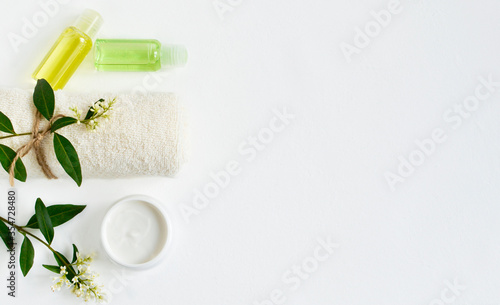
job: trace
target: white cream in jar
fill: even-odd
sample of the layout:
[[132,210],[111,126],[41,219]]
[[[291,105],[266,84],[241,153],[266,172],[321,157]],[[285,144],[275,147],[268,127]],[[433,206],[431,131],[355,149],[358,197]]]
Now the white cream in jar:
[[138,195],[125,198],[119,201],[109,210],[104,218],[101,235],[104,247],[111,259],[120,264],[129,267],[148,267],[154,264],[161,258],[165,251],[171,234],[168,220],[161,206],[155,199],[145,196]]

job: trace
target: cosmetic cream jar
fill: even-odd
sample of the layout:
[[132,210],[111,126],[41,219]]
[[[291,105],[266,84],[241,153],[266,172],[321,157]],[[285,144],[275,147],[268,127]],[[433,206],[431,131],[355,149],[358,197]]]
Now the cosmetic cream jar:
[[151,197],[143,195],[132,195],[124,198],[115,203],[107,212],[103,220],[101,231],[101,238],[103,247],[110,259],[120,265],[131,268],[140,269],[150,268],[159,262],[163,258],[169,247],[171,240],[172,233],[170,221],[161,204],[159,201]]

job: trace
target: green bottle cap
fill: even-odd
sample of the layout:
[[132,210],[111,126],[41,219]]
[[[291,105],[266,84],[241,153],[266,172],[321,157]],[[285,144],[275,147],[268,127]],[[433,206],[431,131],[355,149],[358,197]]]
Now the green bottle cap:
[[74,24],[74,28],[75,27],[87,35],[93,40],[96,36],[103,23],[103,19],[99,13],[95,11],[90,9],[86,9],[79,17]]
[[161,63],[162,67],[180,67],[186,65],[188,57],[188,55],[186,47],[181,45],[163,45],[161,49]]

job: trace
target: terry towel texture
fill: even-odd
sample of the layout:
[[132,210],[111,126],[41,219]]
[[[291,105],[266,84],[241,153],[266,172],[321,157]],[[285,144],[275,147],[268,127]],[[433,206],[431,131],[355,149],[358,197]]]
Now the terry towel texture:
[[[174,176],[186,158],[186,126],[184,110],[176,95],[171,93],[151,93],[146,95],[110,94],[71,94],[58,90],[55,94],[55,114],[75,116],[69,108],[76,105],[84,115],[94,102],[101,98],[109,101],[116,97],[116,103],[108,121],[102,121],[96,132],[88,131],[84,125],[72,125],[56,131],[69,139],[76,149],[79,156],[84,178],[112,178],[142,176]],[[33,92],[19,89],[0,89],[0,111],[10,118],[17,133],[31,132],[35,110],[32,97]],[[42,146],[52,171],[59,178],[68,177],[57,160],[53,150],[53,137],[51,134],[43,139]],[[45,177],[36,160],[35,153],[31,151],[22,160],[26,167],[29,181],[30,177]],[[30,136],[21,136],[0,140],[0,143],[8,146],[15,150],[27,142]],[[41,129],[48,121],[42,119]],[[3,177],[9,177],[4,170]],[[0,131],[0,136],[8,135]]]

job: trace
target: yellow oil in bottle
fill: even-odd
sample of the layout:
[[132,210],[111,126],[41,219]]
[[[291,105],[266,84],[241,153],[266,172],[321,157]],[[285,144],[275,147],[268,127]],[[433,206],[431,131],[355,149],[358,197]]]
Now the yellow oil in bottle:
[[95,37],[101,26],[103,21],[99,13],[89,9],[86,9],[73,25],[64,30],[50,50],[36,69],[32,76],[35,80],[44,78],[51,85],[54,90],[63,89],[66,84],[92,48],[92,41]]
[[34,79],[43,79],[47,80],[54,90],[61,89],[64,87],[81,63],[90,51],[92,47],[92,39],[84,33],[74,27],[68,27],[60,36],[49,52],[47,54],[33,74]]

